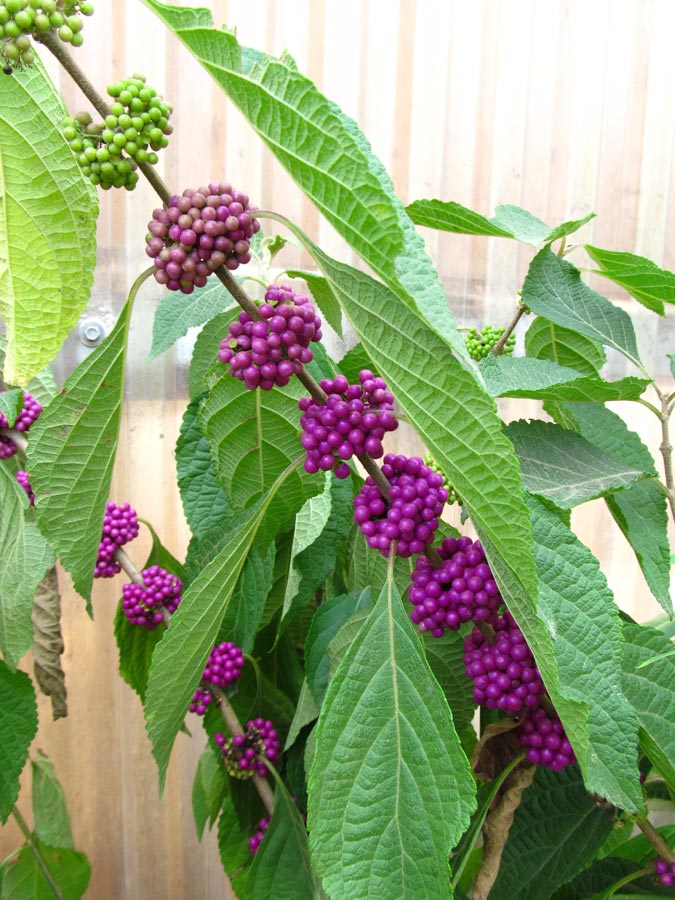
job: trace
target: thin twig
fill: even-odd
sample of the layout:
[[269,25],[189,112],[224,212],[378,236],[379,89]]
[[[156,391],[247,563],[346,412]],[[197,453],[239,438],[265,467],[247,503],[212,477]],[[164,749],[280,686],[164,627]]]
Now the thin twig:
[[19,432],[12,428],[0,428],[0,434],[10,439],[21,452],[25,455],[27,448],[27,442],[25,437]]
[[661,423],[662,440],[659,448],[662,456],[664,468],[665,484],[668,490],[667,495],[672,518],[675,520],[675,479],[673,473],[673,447],[670,439],[669,428],[669,419],[670,413],[668,397],[654,381],[653,386],[661,404],[661,411],[655,410],[656,413]]
[[521,301],[518,306],[516,313],[512,319],[506,327],[504,332],[494,346],[493,346],[491,351],[494,356],[499,356],[511,335],[521,318],[525,313],[527,309],[526,305]]
[[13,806],[12,813],[15,819],[34,855],[37,863],[41,870],[49,886],[57,900],[64,900],[64,896],[49,869],[39,847],[17,807]]
[[663,837],[654,827],[646,816],[635,819],[636,823],[647,839],[656,850],[660,857],[670,864],[675,863],[675,853],[670,848]]
[[145,583],[140,571],[135,564],[127,554],[121,547],[117,547],[114,553],[114,558],[120,565],[132,582],[144,588],[146,587]]

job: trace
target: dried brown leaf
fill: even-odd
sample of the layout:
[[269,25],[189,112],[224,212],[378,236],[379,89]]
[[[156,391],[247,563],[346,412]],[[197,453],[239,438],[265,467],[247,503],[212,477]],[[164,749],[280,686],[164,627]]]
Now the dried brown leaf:
[[67,716],[67,694],[64,675],[60,658],[64,650],[60,619],[61,607],[57,574],[55,566],[45,576],[39,585],[34,598],[32,618],[33,626],[33,646],[34,672],[40,691],[51,698],[53,720]]

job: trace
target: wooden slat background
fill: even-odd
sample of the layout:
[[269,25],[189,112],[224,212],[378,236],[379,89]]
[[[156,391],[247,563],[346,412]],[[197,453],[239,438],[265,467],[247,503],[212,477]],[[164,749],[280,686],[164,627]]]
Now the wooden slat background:
[[[520,204],[552,224],[596,210],[599,215],[580,235],[601,246],[646,254],[672,270],[675,266],[675,204],[671,187],[675,101],[672,57],[675,5],[667,0],[418,0],[249,0],[245,3],[212,0],[214,19],[237,27],[241,42],[277,54],[287,47],[301,70],[358,122],[392,175],[403,201],[424,197],[452,199],[490,215],[498,202]],[[77,846],[87,853],[95,870],[87,896],[96,900],[150,898],[206,900],[228,896],[214,839],[196,840],[190,801],[193,774],[203,741],[179,736],[162,800],[138,701],[116,674],[117,656],[111,623],[122,582],[96,583],[92,622],[64,576],[64,625],[70,716],[52,724],[47,703],[40,699],[40,732],[35,744],[52,756],[68,797]],[[174,190],[223,177],[249,192],[254,202],[296,219],[328,252],[353,263],[355,256],[317,213],[209,78],[138,0],[100,0],[77,57],[101,91],[113,79],[139,70],[174,103],[177,131],[158,168]],[[143,290],[132,324],[126,406],[112,496],[118,503],[127,499],[154,524],[168,548],[181,557],[189,538],[176,489],[173,450],[186,397],[186,375],[194,334],[159,359],[147,364],[153,315],[161,294],[155,284]],[[510,316],[532,252],[508,240],[425,234],[459,324],[504,323]],[[144,183],[132,194],[101,195],[99,262],[89,313],[111,324],[135,275],[147,264],[142,250],[147,221],[158,202]],[[622,607],[643,620],[658,612],[629,550],[599,501],[574,512],[578,534],[594,549]],[[667,379],[666,352],[675,349],[671,324],[632,303],[644,363]],[[634,404],[615,404],[615,408],[658,449],[658,427],[646,409]],[[85,350],[72,335],[57,365],[61,378],[83,357]],[[71,111],[86,106],[76,88],[47,61]],[[538,403],[501,402],[506,419],[539,415]],[[20,842],[11,823],[0,832],[0,859]],[[623,304],[627,300],[620,290],[597,278],[591,284]],[[284,250],[283,265],[310,264],[299,251]],[[132,549],[140,563],[149,545],[145,534]],[[627,372],[621,358],[610,357],[612,376]],[[419,451],[415,438],[401,432],[398,444]],[[19,804],[29,814],[28,789]]]

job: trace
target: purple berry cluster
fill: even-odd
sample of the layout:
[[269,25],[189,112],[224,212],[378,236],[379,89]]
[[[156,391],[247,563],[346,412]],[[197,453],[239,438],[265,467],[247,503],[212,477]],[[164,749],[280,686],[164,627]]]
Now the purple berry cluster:
[[669,864],[665,859],[658,858],[653,861],[653,869],[657,881],[661,886],[668,887],[675,885],[675,862]]
[[30,504],[34,506],[35,500],[35,496],[30,483],[28,473],[24,470],[18,470],[16,474],[16,480],[23,488],[28,495]]
[[528,711],[523,722],[520,735],[520,742],[527,750],[526,756],[529,763],[550,768],[554,771],[559,771],[567,766],[576,762],[576,757],[559,718],[555,713],[550,714],[542,707]]
[[251,855],[256,855],[260,845],[270,824],[271,821],[269,817],[264,817],[258,821],[254,834],[247,840]]
[[9,458],[16,454],[18,449],[15,443],[7,435],[0,434],[0,460],[8,459]]
[[303,431],[301,442],[308,455],[303,468],[312,474],[320,470],[326,471],[333,469],[338,478],[347,478],[350,470],[346,462],[350,457],[367,455],[374,459],[380,458],[384,453],[382,441],[386,432],[394,431],[399,425],[393,411],[394,396],[389,392],[383,379],[375,376],[370,370],[362,370],[359,374],[360,384],[350,385],[346,377],[342,375],[321,381],[321,387],[327,396],[326,404],[319,404],[311,397],[304,397],[298,403],[303,415],[300,420]]
[[309,347],[310,343],[321,339],[322,335],[320,319],[306,296],[295,293],[289,286],[272,285],[268,286],[263,303],[258,308],[259,319],[253,321],[247,312],[242,311],[236,320],[229,325],[229,336],[221,341],[218,360],[229,365],[230,374],[244,382],[247,388],[269,390],[275,386],[284,387],[293,375],[301,372],[303,364],[311,362],[313,354]]
[[[225,687],[238,679],[244,664],[244,656],[242,650],[230,642],[222,642],[212,650],[201,678],[202,682],[221,687]],[[207,689],[200,687],[195,691],[189,710],[199,715],[204,715],[212,700],[212,696]]]
[[466,674],[474,681],[473,696],[477,704],[493,709],[499,709],[510,715],[516,715],[525,709],[533,709],[539,706],[544,686],[530,649],[510,612],[506,610],[502,616],[496,618],[492,625],[495,637],[493,643],[476,627],[466,639],[464,645],[464,659]]
[[161,209],[155,209],[149,225],[146,240],[146,254],[153,259],[157,270],[154,274],[156,281],[169,289],[189,294],[197,287],[202,287],[211,273],[223,265],[231,271],[250,261],[250,239],[260,228],[260,224],[252,215],[254,208],[250,206],[248,195],[235,190],[227,181],[200,187],[196,190],[186,189],[182,195],[173,195]]
[[[16,418],[13,427],[16,430],[20,432],[27,432],[31,426],[40,416],[43,410],[43,406],[28,392],[23,392],[23,406]],[[0,412],[0,428],[9,428],[8,421],[2,412]]]
[[221,755],[226,769],[231,776],[239,778],[248,778],[255,774],[261,777],[266,777],[268,770],[263,761],[263,757],[274,763],[278,758],[281,747],[277,733],[271,721],[259,718],[247,722],[244,734],[235,736],[229,739],[220,733],[214,734],[214,739],[221,749]]
[[448,494],[442,486],[442,478],[423,463],[421,458],[387,454],[381,471],[390,483],[389,500],[385,499],[369,476],[354,500],[354,521],[358,524],[370,547],[388,556],[392,541],[397,541],[397,556],[408,557],[423,552],[425,546],[432,543],[434,533],[439,524],[439,517]]
[[95,570],[94,577],[112,577],[121,571],[121,565],[114,559],[115,550],[137,537],[139,532],[139,526],[136,512],[127,502],[119,506],[110,501],[106,507],[101,541]]
[[503,601],[480,542],[473,542],[467,535],[459,538],[446,538],[436,550],[443,561],[443,567],[436,569],[425,556],[418,556],[409,591],[409,599],[414,607],[410,618],[421,631],[428,631],[435,637],[441,637],[446,629],[457,631],[464,622],[495,621],[498,610]]
[[161,623],[166,621],[169,615],[175,611],[181,600],[182,583],[180,579],[158,565],[153,565],[141,572],[145,587],[130,582],[123,586],[122,611],[131,624],[140,625],[152,631]]

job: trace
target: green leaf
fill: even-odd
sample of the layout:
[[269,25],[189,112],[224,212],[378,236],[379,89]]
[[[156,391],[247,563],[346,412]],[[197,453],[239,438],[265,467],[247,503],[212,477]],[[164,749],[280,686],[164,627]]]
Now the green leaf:
[[[162,296],[154,317],[152,347],[148,359],[154,359],[170,347],[180,338],[187,334],[190,327],[200,326],[224,311],[233,309],[236,305],[231,295],[220,282],[213,280],[202,288],[197,288],[189,297],[179,292],[169,291]],[[228,321],[235,316],[231,314]]]
[[39,402],[45,407],[58,392],[58,387],[50,368],[45,366],[34,377],[30,379],[26,386],[26,390]]
[[0,546],[3,550],[0,554],[0,649],[7,664],[14,667],[28,650],[33,640],[33,627],[31,619],[34,595],[45,574],[54,564],[54,554],[34,522],[26,521],[29,508],[27,496],[6,466],[0,466]]
[[296,807],[282,783],[278,782],[275,797],[274,814],[251,866],[246,885],[245,900],[306,900],[320,900],[321,894],[318,882],[310,860],[306,828]]
[[620,462],[600,450],[576,432],[539,420],[526,421],[522,420],[505,426],[504,433],[512,442],[520,462],[524,487],[531,493],[544,497],[564,509],[572,507],[607,493],[620,490],[649,475],[641,469]]
[[364,624],[371,614],[370,605],[354,611],[350,617],[346,620],[328,646],[327,651],[329,662],[329,680],[334,676],[340,663],[350,647],[355,640]]
[[559,365],[549,360],[526,357],[497,357],[490,355],[479,364],[488,392],[496,397],[524,397],[545,400],[554,400],[602,402],[620,400],[637,400],[650,384],[651,380],[628,377],[611,382],[595,377],[584,376],[577,370]]
[[[606,496],[605,501],[617,524],[631,545],[650,588],[667,613],[672,615],[673,607],[670,592],[670,548],[668,536],[668,517],[666,499],[661,489],[652,480],[643,480],[620,492]],[[572,407],[564,403],[563,407],[546,408],[557,421],[560,414],[564,417],[566,427],[574,428],[587,440],[604,452],[623,463],[641,468],[646,472],[656,475],[656,468],[650,452],[637,435],[629,429],[620,417],[606,408],[597,404],[576,404]]]
[[203,433],[198,422],[199,399],[195,399],[187,407],[183,416],[175,453],[178,485],[185,516],[192,533],[198,538],[209,534],[213,529],[226,521],[229,515],[230,505],[215,473],[208,439]]
[[218,844],[221,861],[224,870],[230,879],[233,888],[240,898],[245,884],[252,859],[248,843],[248,837],[242,831],[231,795],[226,794],[218,821]]
[[251,653],[256,635],[259,628],[266,601],[272,587],[276,549],[274,542],[270,542],[262,551],[254,546],[248,554],[220,628],[219,640],[233,642],[246,653]]
[[[61,393],[48,405],[32,428],[27,454],[27,467],[36,496],[36,507],[40,529],[54,549],[63,565],[72,576],[74,587],[81,596],[89,600],[118,440],[124,384],[125,357],[131,305],[127,302],[112,332],[75,370],[67,380]],[[132,289],[131,298],[139,285],[138,280]]]
[[300,278],[305,281],[324,319],[339,336],[343,338],[342,323],[342,313],[338,302],[326,279],[315,273],[302,270],[290,269],[285,273],[291,278]]
[[607,359],[602,344],[575,331],[558,325],[541,316],[537,316],[528,329],[525,336],[525,351],[528,357],[550,360],[560,365],[574,369],[589,377],[596,377]]
[[162,543],[159,537],[151,524],[147,520],[139,519],[139,521],[147,527],[150,532],[152,540],[150,552],[142,569],[147,569],[154,565],[160,566],[183,580],[185,579],[185,572],[184,567],[170,552]]
[[579,271],[570,263],[562,259],[546,248],[537,254],[531,263],[522,290],[522,299],[532,312],[545,317],[560,326],[570,329],[617,350],[637,366],[641,368],[633,325],[629,315],[583,283]]
[[75,849],[64,793],[56,776],[52,762],[42,751],[38,751],[38,758],[31,760],[32,776],[32,797],[34,821],[34,830],[41,842],[56,847]]
[[98,206],[96,189],[83,174],[59,126],[67,111],[40,62],[24,70],[19,78],[3,78],[0,82],[0,281],[0,314],[7,328],[8,347],[3,376],[9,384],[23,385],[54,357],[82,311],[86,308],[93,279],[96,221]]
[[623,637],[618,609],[597,560],[560,519],[556,512],[540,501],[530,499],[536,559],[540,582],[540,610],[552,634],[562,693],[585,706],[584,711],[571,715],[552,698],[579,761],[587,789],[630,811],[639,811],[643,804],[638,777],[637,738],[638,723],[635,712],[622,690]]
[[586,792],[577,767],[569,767],[558,773],[541,768],[537,771],[534,782],[525,792],[515,814],[504,849],[498,875],[490,894],[490,900],[511,900],[519,895],[530,900],[548,900],[559,886],[567,882],[592,860],[613,828],[613,818],[610,812],[600,808]]
[[[218,476],[227,496],[236,508],[247,507],[263,495],[287,467],[303,453],[298,437],[300,413],[297,402],[306,391],[296,378],[285,388],[271,391],[251,391],[239,380],[228,375],[218,381],[201,407],[200,424],[210,441]],[[321,482],[301,469],[296,469],[288,475],[283,491],[277,495],[269,514],[277,532],[290,523],[304,502],[321,490]]]
[[228,327],[235,317],[229,312],[214,316],[201,330],[196,339],[189,370],[189,392],[191,400],[200,399],[221,376],[225,370],[224,364],[219,361],[218,356],[220,343],[223,337],[228,334]]
[[284,752],[288,751],[295,742],[303,728],[316,720],[319,714],[319,708],[314,700],[306,679],[303,682],[298,702],[293,719],[291,723],[284,747]]
[[216,755],[211,748],[207,747],[200,756],[193,784],[192,795],[192,804],[198,837],[201,841],[207,823],[211,829],[215,823],[227,792],[227,778],[223,768]]
[[462,359],[471,363],[462,338],[457,329],[439,278],[425,252],[423,239],[418,235],[395,192],[392,181],[355,122],[319,92],[311,80],[302,75],[286,56],[280,61],[258,51],[240,47],[233,32],[214,29],[204,10],[190,10],[167,5],[155,0],[143,0],[178,37],[219,84],[313,203],[346,241],[411,309],[417,309]]
[[[26,845],[19,852],[17,856],[9,860],[3,868],[2,891],[2,900],[54,900],[54,893],[43,873],[30,846]],[[36,841],[40,853],[64,900],[80,900],[87,889],[91,876],[91,867],[85,854],[66,848],[53,848],[40,842]]]
[[432,200],[416,200],[407,207],[407,212],[416,224],[450,232],[483,236],[511,237],[537,248],[576,231],[594,217],[593,212],[582,219],[565,222],[553,228],[523,209],[512,205],[497,205],[494,218],[490,219],[453,201]]
[[664,303],[675,303],[675,273],[660,268],[649,259],[629,253],[605,250],[585,243],[585,248],[589,255],[600,267],[598,273],[620,285],[632,296],[645,306],[661,315],[665,314]]
[[675,660],[672,656],[664,656],[640,669],[640,664],[651,658],[674,648],[672,642],[657,629],[630,624],[624,624],[623,690],[636,711],[640,729],[640,744],[667,782],[671,791],[675,791]]
[[3,736],[0,742],[0,821],[5,823],[19,794],[19,777],[27,759],[29,747],[37,732],[38,719],[35,694],[30,678],[21,671],[11,671],[6,664],[0,661],[0,719],[3,724]]
[[342,357],[338,363],[338,367],[341,373],[345,375],[350,383],[358,383],[358,377],[361,370],[366,369],[372,369],[373,365],[360,342],[358,343]]
[[4,415],[7,422],[8,427],[13,427],[17,416],[23,406],[23,391],[19,388],[0,392],[0,414]]
[[[378,552],[374,552],[368,547],[365,537],[355,523],[347,540],[348,554],[348,564],[347,581],[349,585],[370,586],[375,592],[387,578],[387,559]],[[397,557],[394,569],[394,579],[398,590],[401,595],[405,595],[409,586],[415,560]]]
[[421,635],[423,645],[430,668],[441,687],[452,712],[456,730],[460,732],[472,721],[476,707],[473,697],[473,682],[467,677],[463,658],[464,652],[464,639],[467,633],[447,631],[442,637],[436,638],[427,634]]
[[454,729],[451,713],[441,690],[430,672],[415,631],[403,607],[390,575],[378,601],[348,650],[328,688],[317,727],[315,757],[310,775],[308,820],[312,858],[327,892],[335,900],[351,897],[450,897],[447,860],[449,851],[467,825],[474,803],[473,777]]
[[367,608],[372,603],[370,588],[366,587],[360,590],[334,597],[322,604],[315,612],[306,638],[305,653],[306,677],[316,703],[320,706],[323,701],[330,677],[330,660],[328,654],[328,646],[352,614],[359,610]]

